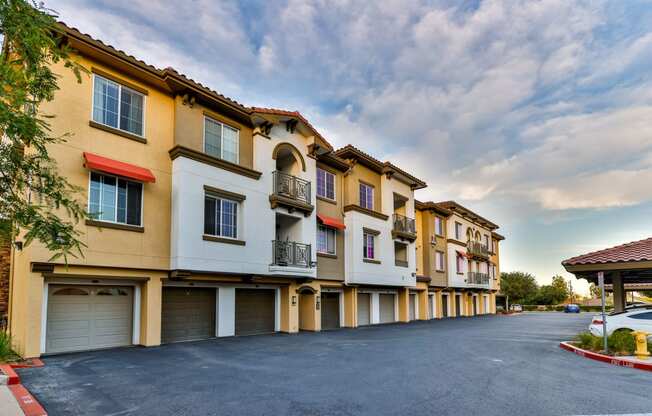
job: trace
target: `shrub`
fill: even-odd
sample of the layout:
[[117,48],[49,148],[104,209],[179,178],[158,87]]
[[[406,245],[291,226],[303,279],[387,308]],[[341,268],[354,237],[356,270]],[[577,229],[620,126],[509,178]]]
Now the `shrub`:
[[12,358],[16,357],[11,348],[11,339],[8,333],[4,331],[0,331],[0,362],[5,362]]
[[608,342],[609,350],[615,355],[632,355],[635,350],[635,339],[633,335],[628,331],[615,331],[612,335],[608,337]]

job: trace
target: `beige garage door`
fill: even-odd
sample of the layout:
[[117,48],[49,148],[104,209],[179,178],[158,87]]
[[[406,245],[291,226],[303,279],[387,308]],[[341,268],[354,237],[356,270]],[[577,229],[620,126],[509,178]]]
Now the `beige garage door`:
[[211,338],[216,336],[215,323],[216,288],[190,288],[164,287],[162,294],[161,342],[165,343],[196,340]]
[[386,323],[395,322],[395,295],[391,294],[379,294],[380,316],[380,323]]
[[235,322],[235,335],[249,335],[267,333],[275,332],[275,290],[261,289],[236,289]]
[[369,325],[370,323],[370,293],[358,293],[357,298],[357,308],[358,322],[358,326]]
[[46,353],[57,353],[123,346],[132,344],[133,301],[133,289],[129,287],[68,285],[49,285],[46,336]]
[[324,330],[340,328],[339,314],[340,316],[340,307],[339,293],[335,293],[321,292],[321,328]]
[[416,320],[416,294],[410,294],[409,297],[409,320],[412,321]]

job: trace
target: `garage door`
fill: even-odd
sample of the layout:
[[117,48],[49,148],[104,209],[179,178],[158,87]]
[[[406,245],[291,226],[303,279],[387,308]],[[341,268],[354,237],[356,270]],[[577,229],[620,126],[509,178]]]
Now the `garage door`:
[[395,295],[391,294],[379,294],[380,318],[380,323],[386,323],[395,322]]
[[358,322],[358,326],[369,325],[370,323],[370,294],[366,293],[359,293],[357,296],[357,308]]
[[267,333],[275,332],[275,290],[259,289],[236,289],[235,333],[237,335],[249,335]]
[[412,321],[416,320],[416,294],[410,294],[409,297],[409,320]]
[[216,288],[196,288],[164,287],[162,293],[161,342],[165,343],[197,340],[215,337],[215,310]]
[[61,285],[49,285],[46,333],[46,353],[55,353],[132,345],[133,299],[133,289],[129,287]]
[[321,326],[323,330],[340,328],[340,322],[339,318],[340,312],[340,308],[339,293],[334,293],[322,292],[321,297]]
[[428,313],[428,317],[429,319],[433,319],[435,315],[435,295],[430,294],[428,300],[429,298]]
[[448,317],[449,315],[448,310],[449,312],[448,299],[449,299],[448,295],[442,295],[442,316],[444,317]]

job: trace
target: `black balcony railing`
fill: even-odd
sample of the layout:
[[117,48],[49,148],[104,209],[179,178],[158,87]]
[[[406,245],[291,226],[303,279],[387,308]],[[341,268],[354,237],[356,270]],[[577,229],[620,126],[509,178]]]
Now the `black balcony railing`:
[[488,247],[480,242],[474,241],[467,241],[467,251],[472,255],[479,256],[485,258],[490,257],[491,253]]
[[298,201],[307,204],[311,204],[311,184],[310,182],[289,174],[278,171],[273,171],[273,193],[276,195]]
[[468,272],[467,281],[468,284],[483,285],[488,285],[489,283],[489,276],[487,273],[475,272]]
[[281,241],[275,240],[272,242],[273,246],[273,265],[293,267],[303,267],[308,268],[312,267],[311,262],[311,246],[312,245],[288,241]]
[[416,234],[415,220],[404,216],[399,214],[393,214],[393,231],[400,233],[409,234]]

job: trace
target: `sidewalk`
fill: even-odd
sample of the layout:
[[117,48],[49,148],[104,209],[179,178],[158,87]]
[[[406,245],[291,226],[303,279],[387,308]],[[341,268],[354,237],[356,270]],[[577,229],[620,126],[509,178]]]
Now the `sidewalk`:
[[0,385],[0,415],[5,416],[25,416],[14,396],[7,385]]

